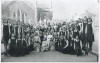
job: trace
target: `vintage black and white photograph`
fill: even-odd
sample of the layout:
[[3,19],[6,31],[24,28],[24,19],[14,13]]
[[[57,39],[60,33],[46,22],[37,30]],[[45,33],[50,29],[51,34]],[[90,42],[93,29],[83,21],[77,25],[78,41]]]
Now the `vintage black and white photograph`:
[[99,0],[1,0],[1,44],[1,62],[98,62],[99,54],[99,34],[99,14]]

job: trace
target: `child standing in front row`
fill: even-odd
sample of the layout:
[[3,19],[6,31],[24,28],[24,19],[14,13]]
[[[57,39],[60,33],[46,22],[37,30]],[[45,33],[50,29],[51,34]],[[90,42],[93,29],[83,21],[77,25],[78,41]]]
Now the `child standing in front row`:
[[77,56],[81,56],[82,54],[81,46],[80,45],[80,41],[78,36],[76,36],[75,41],[75,49]]

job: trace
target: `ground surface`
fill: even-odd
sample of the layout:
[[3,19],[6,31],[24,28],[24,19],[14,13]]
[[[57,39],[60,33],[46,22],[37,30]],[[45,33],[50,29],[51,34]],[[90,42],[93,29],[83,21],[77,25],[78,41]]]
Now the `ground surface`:
[[53,62],[57,62],[55,61],[60,62],[70,62],[71,60],[71,62],[75,61],[78,62],[76,61],[80,62],[84,62],[82,61],[87,62],[96,62],[97,61],[97,57],[94,55],[90,54],[87,56],[80,56],[78,57],[75,55],[63,54],[59,52],[55,51],[50,51],[48,52],[44,52],[38,53],[36,52],[32,52],[28,55],[27,55],[20,57],[15,57],[7,56],[9,57],[2,55],[1,57],[1,61],[4,62],[50,62],[48,61]]

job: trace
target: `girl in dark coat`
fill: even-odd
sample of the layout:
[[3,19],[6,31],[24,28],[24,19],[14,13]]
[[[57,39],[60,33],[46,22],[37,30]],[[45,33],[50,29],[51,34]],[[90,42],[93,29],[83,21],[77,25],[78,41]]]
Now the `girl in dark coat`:
[[17,46],[17,55],[20,56],[22,55],[22,51],[23,47],[22,42],[22,34],[20,33],[22,33],[21,29],[22,29],[19,25],[18,29],[18,33]]
[[16,56],[17,52],[16,54],[17,51],[16,40],[14,36],[14,34],[12,34],[11,37],[9,49],[9,54],[13,56]]
[[87,41],[89,44],[89,51],[92,51],[92,47],[94,39],[94,37],[92,25],[92,19],[90,18],[88,18],[87,31]]
[[20,56],[22,55],[22,41],[19,37],[17,40],[17,55]]
[[55,50],[60,51],[60,39],[58,34],[56,39],[55,37]]
[[6,56],[7,54],[7,52],[8,48],[7,50],[8,42],[10,37],[9,30],[9,25],[8,24],[4,24],[3,29],[3,40],[4,46],[6,51],[4,52]]
[[76,36],[75,41],[75,47],[76,55],[78,56],[82,55],[82,49],[81,51],[80,41],[78,36]]

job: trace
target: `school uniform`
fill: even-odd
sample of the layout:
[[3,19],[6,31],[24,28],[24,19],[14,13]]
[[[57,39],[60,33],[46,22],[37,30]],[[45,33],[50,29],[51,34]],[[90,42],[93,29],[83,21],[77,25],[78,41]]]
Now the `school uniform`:
[[42,43],[44,39],[43,32],[41,30],[40,37],[40,41],[41,39],[40,46],[40,50],[41,52]]
[[80,36],[80,40],[82,41],[82,49],[85,50],[85,46],[87,41],[86,38],[87,40],[86,28],[87,30],[86,26],[87,28],[87,23],[82,23],[82,32]]
[[3,28],[3,35],[4,45],[6,45],[7,46],[9,38],[10,38],[9,29],[9,25],[4,25]]
[[35,41],[34,46],[37,52],[40,52],[41,47],[40,46],[40,37],[38,36],[36,36],[34,37]]
[[23,44],[22,46],[22,41],[19,37],[17,40],[17,52],[18,56],[21,56],[22,54]]
[[60,36],[59,48],[59,49],[61,53],[63,48],[66,44],[66,43],[65,39],[63,35]]
[[87,42],[89,42],[89,49],[92,50],[92,46],[94,41],[94,36],[93,32],[92,23],[88,23],[90,24],[87,24]]
[[56,38],[58,39],[55,39],[55,49],[56,51],[60,51],[60,38]]
[[10,42],[11,40],[9,47],[9,54],[13,56],[16,56],[17,54],[17,49],[16,40],[14,36],[12,36]]
[[76,39],[75,42],[75,47],[76,55],[78,56],[82,55],[82,52],[79,39]]
[[28,50],[27,45],[27,44],[25,39],[22,40],[23,44],[22,42],[23,49],[22,47],[22,53],[23,55],[27,54],[27,50],[28,52],[27,48]]
[[16,26],[15,29],[15,35],[16,33],[15,38],[18,39],[18,26]]

